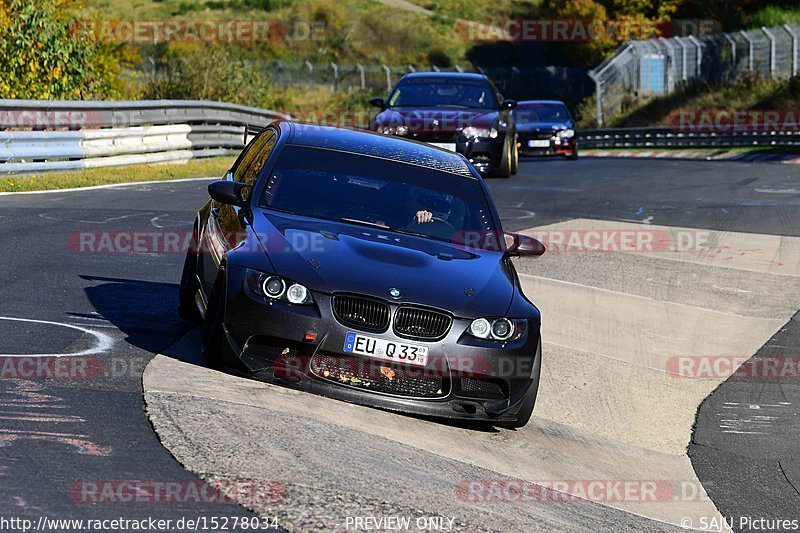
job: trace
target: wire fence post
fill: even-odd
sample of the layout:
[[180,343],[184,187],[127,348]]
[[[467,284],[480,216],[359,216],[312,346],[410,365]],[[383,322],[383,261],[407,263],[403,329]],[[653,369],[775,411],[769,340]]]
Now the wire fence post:
[[800,71],[800,67],[798,64],[798,45],[799,45],[797,32],[789,25],[785,24],[783,27],[790,36],[792,40],[792,76],[796,76]]
[[770,78],[776,78],[776,41],[775,37],[768,28],[762,26],[761,29],[762,31],[767,37],[770,42],[770,56],[769,62]]
[[696,46],[696,56],[695,77],[700,77],[702,72],[703,50],[703,44],[693,35],[691,35],[687,38]]
[[309,88],[313,90],[314,82],[314,78],[313,73],[314,69],[313,64],[309,61],[305,61],[305,65],[308,70],[309,74]]
[[742,30],[739,33],[744,39],[748,45],[748,70],[752,72],[754,69],[754,44],[752,39],[748,36],[746,32]]
[[366,84],[365,69],[363,65],[357,63],[356,68],[359,72],[360,80],[360,87],[361,91],[366,89]]
[[331,62],[330,65],[333,71],[333,79],[332,92],[334,92],[338,89],[339,69],[338,65],[334,62]]
[[391,92],[392,85],[391,72],[390,68],[386,65],[385,64],[381,66],[384,70],[386,75],[387,93]]
[[724,38],[730,43],[731,47],[731,72],[735,77],[735,72],[737,69],[737,45],[735,40],[732,36],[727,33],[723,33]]

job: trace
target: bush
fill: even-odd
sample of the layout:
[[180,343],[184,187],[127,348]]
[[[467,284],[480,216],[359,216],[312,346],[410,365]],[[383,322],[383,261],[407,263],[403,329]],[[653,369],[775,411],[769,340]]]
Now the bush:
[[118,75],[120,71],[121,47],[99,43],[92,30],[92,21],[81,18],[77,11],[81,6],[72,0],[0,0],[0,98],[63,99],[85,99],[114,97],[120,93],[122,83]]

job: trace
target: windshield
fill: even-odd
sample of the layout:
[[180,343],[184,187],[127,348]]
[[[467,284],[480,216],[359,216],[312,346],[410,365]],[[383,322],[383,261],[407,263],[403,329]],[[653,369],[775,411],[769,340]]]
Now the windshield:
[[491,86],[486,82],[481,80],[469,81],[456,81],[452,79],[419,79],[400,82],[390,97],[388,103],[388,107],[441,107],[491,109],[498,109],[498,104]]
[[478,181],[445,172],[372,157],[330,150],[289,145],[285,148],[270,175],[260,202],[262,207],[305,216],[376,227],[400,233],[412,234],[476,248],[496,250],[498,246],[494,238],[497,234],[487,200]]
[[570,116],[565,106],[561,104],[528,104],[526,105],[520,105],[515,111],[515,116],[517,124],[523,124],[543,122],[548,122],[563,123],[570,120]]

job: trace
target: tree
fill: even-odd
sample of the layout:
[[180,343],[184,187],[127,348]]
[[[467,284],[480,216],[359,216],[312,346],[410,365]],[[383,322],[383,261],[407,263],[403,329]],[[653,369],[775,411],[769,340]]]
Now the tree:
[[115,97],[120,88],[118,74],[120,67],[118,53],[121,45],[104,44],[98,41],[93,30],[92,21],[81,17],[78,10],[81,6],[73,0],[0,0],[0,98],[63,99],[80,99]]

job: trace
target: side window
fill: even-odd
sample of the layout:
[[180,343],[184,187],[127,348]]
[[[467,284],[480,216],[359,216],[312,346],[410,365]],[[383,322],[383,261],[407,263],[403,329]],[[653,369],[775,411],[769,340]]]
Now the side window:
[[233,179],[239,182],[252,185],[255,184],[259,174],[275,146],[276,138],[276,132],[270,128],[261,132],[247,147],[241,158],[233,170]]

